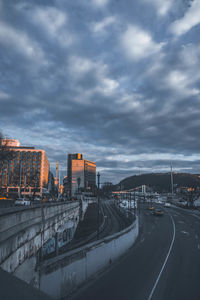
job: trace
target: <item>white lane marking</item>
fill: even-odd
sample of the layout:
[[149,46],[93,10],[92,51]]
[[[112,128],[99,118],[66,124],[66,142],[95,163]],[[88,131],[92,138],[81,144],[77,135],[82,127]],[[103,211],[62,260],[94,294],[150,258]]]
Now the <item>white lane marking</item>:
[[193,214],[191,215],[197,218],[200,219],[200,217],[195,214]]
[[179,217],[177,213],[176,215],[174,212],[173,216],[175,217]]
[[182,224],[186,224],[185,223],[184,221],[178,221],[178,223]]
[[185,231],[181,231],[181,233],[189,235],[189,233]]
[[173,210],[173,215],[180,216],[181,215],[180,212],[176,211],[174,212]]
[[148,300],[150,300],[151,299],[156,288],[160,278],[165,267],[169,257],[174,243],[176,230],[175,228],[175,224],[172,216],[171,215],[170,213],[169,215],[172,221],[173,227],[173,235],[171,243],[166,257],[161,269],[159,274],[154,285],[148,298]]

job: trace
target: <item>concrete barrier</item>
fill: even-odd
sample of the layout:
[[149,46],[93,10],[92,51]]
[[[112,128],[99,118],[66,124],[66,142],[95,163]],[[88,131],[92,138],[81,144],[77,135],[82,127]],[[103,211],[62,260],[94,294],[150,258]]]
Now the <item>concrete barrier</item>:
[[40,290],[48,294],[52,297],[56,299],[66,296],[81,284],[86,281],[92,276],[101,270],[110,265],[111,261],[114,261],[127,251],[134,243],[138,235],[138,219],[136,219],[132,225],[121,231],[115,234],[82,247],[64,254],[56,258],[46,262],[38,268],[38,283]]
[[[69,219],[78,218],[79,216],[79,202],[75,203],[64,203],[49,205],[50,206],[33,207],[23,209],[5,214],[0,215],[0,267],[6,271],[12,273],[16,272],[18,267],[19,267],[27,260],[34,257],[34,264],[36,261],[36,257],[37,252],[44,244],[47,241],[53,236],[54,236],[59,227],[66,223]],[[25,281],[27,278],[22,277]]]

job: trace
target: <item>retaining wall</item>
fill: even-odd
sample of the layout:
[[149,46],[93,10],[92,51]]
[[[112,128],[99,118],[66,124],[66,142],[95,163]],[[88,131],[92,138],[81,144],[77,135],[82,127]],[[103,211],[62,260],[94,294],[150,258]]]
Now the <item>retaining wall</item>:
[[62,255],[43,264],[38,271],[38,282],[40,290],[48,294],[55,299],[58,299],[67,295],[78,287],[82,283],[89,279],[93,275],[109,265],[110,263],[118,258],[128,250],[134,243],[138,235],[138,219],[136,219],[133,224],[122,231],[108,237],[79,248],[68,253]]
[[[5,270],[12,273],[16,271],[19,266],[27,260],[34,257],[33,261],[36,262],[36,258],[35,256],[40,247],[54,235],[58,228],[64,224],[70,219],[79,217],[79,202],[75,203],[63,203],[46,206],[27,208],[5,214],[0,216],[0,266]],[[27,281],[27,277],[22,279]]]

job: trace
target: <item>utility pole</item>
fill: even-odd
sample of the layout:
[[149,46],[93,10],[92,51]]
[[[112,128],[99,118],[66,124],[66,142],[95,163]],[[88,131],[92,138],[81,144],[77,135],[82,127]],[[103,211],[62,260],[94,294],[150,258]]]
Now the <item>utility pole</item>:
[[59,196],[60,194],[60,164],[59,166],[59,179],[58,184]]
[[97,196],[98,204],[98,224],[97,235],[97,239],[99,239],[99,234],[100,220],[100,215],[99,211],[100,207],[100,194],[99,196],[100,192],[99,188],[100,186],[100,174],[99,171],[97,175],[98,181],[97,179],[98,187],[98,192]]
[[172,199],[173,197],[174,192],[173,189],[173,176],[172,165],[172,161],[171,164],[171,189]]

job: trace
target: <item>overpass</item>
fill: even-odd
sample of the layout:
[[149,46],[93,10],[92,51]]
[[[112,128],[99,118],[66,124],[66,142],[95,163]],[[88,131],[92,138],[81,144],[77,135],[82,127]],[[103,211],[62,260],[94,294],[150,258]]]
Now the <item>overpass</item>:
[[62,235],[65,232],[65,242],[72,237],[80,219],[84,213],[87,207],[87,203],[79,201],[75,201],[71,202],[67,202],[48,204],[42,204],[35,206],[3,209],[0,213],[0,267],[4,270],[15,275],[26,282],[34,284],[35,278],[34,273],[38,262],[38,258],[42,255],[41,249],[48,248],[48,244],[53,239],[55,243],[55,248],[59,248],[58,233]]

